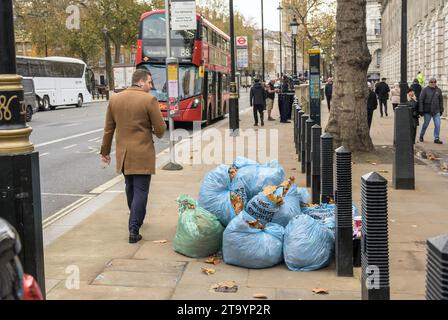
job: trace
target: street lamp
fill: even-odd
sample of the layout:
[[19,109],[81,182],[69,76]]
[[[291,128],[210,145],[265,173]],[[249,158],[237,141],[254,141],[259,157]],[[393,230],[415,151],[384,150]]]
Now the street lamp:
[[294,49],[293,56],[293,74],[296,79],[297,76],[297,58],[296,45],[297,47],[296,41],[296,37],[298,33],[298,30],[299,24],[295,16],[294,17],[294,18],[290,24],[291,31],[293,39],[293,51]]
[[264,0],[261,0],[261,11],[262,35],[262,80],[264,83],[265,79],[265,46],[264,23]]
[[230,33],[231,55],[231,76],[229,104],[229,118],[230,136],[238,136],[239,126],[239,97],[237,92],[236,77],[235,54],[235,38],[234,19],[233,0],[229,0],[230,22]]
[[0,0],[0,134],[0,216],[16,228],[23,246],[19,257],[26,273],[31,275],[36,279],[45,297],[45,284],[42,221],[39,162],[39,153],[34,151],[34,147],[29,138],[33,129],[26,125],[24,95],[22,81],[22,77],[16,74],[16,63],[14,29],[12,0]]
[[279,12],[279,32],[280,50],[280,77],[282,77],[282,58],[283,60],[282,53],[282,12],[283,8],[281,5],[281,3],[279,3],[279,7],[277,9]]

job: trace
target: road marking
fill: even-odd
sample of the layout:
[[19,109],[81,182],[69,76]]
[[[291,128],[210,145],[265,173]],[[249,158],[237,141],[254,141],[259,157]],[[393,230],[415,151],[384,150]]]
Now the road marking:
[[39,155],[39,157],[43,157],[48,155],[51,153],[43,153]]
[[89,194],[100,194],[116,184],[117,184],[125,179],[124,178],[123,175],[120,175],[116,177],[89,192]]
[[62,209],[56,213],[51,216],[42,221],[43,229],[44,229],[58,220],[72,212],[94,198],[94,196],[87,196],[82,198],[81,198],[76,201],[68,206]]
[[70,124],[59,126],[61,128],[71,127],[75,126],[79,126],[81,123],[74,123]]
[[101,139],[101,137],[97,137],[99,138],[94,138],[87,141],[89,142],[98,141],[96,140]]
[[42,193],[42,195],[47,196],[61,196],[78,197],[91,197],[91,195],[87,194],[73,194],[57,193]]
[[47,142],[35,145],[35,148],[37,148],[53,144],[68,140],[84,136],[99,132],[103,131],[103,128],[95,130],[87,132],[86,132],[63,138]]
[[62,149],[66,150],[77,146],[77,144],[75,144],[73,145],[67,146]]

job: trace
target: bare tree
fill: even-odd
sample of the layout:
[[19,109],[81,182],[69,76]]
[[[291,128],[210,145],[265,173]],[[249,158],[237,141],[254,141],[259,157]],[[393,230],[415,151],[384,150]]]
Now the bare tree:
[[367,44],[366,27],[366,0],[337,0],[335,61],[334,100],[326,129],[333,137],[336,146],[344,146],[353,151],[373,151],[374,147],[369,134],[367,119],[367,109],[366,105],[368,93],[367,82],[367,72],[371,59]]

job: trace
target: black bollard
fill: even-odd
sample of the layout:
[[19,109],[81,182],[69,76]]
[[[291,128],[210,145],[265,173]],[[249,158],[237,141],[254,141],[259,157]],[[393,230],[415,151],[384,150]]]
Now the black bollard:
[[390,300],[389,267],[388,228],[388,215],[387,180],[377,173],[373,172],[362,177],[361,193],[362,199],[362,224],[361,253],[362,273],[361,280],[363,300]]
[[294,124],[294,143],[296,151],[297,156],[299,152],[298,147],[298,123],[299,119],[298,115],[299,109],[297,104],[293,104],[293,108]]
[[300,143],[301,147],[300,146],[301,152],[301,173],[304,174],[306,173],[306,122],[309,118],[309,114],[303,114],[301,118],[301,129],[300,127],[301,133],[301,139]]
[[320,150],[320,137],[322,132],[322,128],[317,124],[312,127],[312,143],[311,153],[312,165],[311,169],[312,177],[311,181],[312,197],[312,204],[320,204],[320,195],[321,191],[320,176],[321,165],[320,160],[321,155]]
[[414,190],[415,188],[414,151],[414,142],[412,138],[411,126],[412,116],[412,110],[406,105],[399,105],[395,110],[394,138],[395,154],[393,165],[393,187],[398,190]]
[[334,178],[333,176],[334,172],[333,168],[334,160],[333,137],[328,133],[324,133],[321,137],[321,171],[320,175],[321,179],[321,199],[322,203],[330,203],[334,198]]
[[298,126],[297,131],[297,143],[298,157],[298,161],[300,162],[302,158],[301,155],[302,150],[301,149],[301,136],[302,138],[301,131],[301,125],[302,119],[301,121],[302,116],[306,113],[300,109],[300,110],[298,113],[298,123],[297,121]]
[[336,268],[337,276],[344,277],[353,277],[353,237],[352,194],[352,153],[344,147],[341,147],[336,150],[336,194],[335,198],[336,208]]
[[312,126],[316,123],[310,118],[306,121],[305,145],[305,149],[306,153],[305,152],[306,172],[306,187],[310,188],[311,186],[311,142],[312,144],[311,138],[311,134],[312,134],[311,130]]
[[438,236],[439,237],[432,238],[427,241],[427,263],[426,294],[426,300],[448,300],[448,235]]

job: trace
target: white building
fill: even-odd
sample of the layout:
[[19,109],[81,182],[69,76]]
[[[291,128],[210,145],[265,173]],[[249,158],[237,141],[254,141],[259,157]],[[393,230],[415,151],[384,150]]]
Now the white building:
[[372,57],[372,61],[369,67],[367,75],[369,80],[380,80],[380,70],[382,54],[381,31],[381,6],[378,0],[367,0],[366,11],[367,40],[369,50]]

